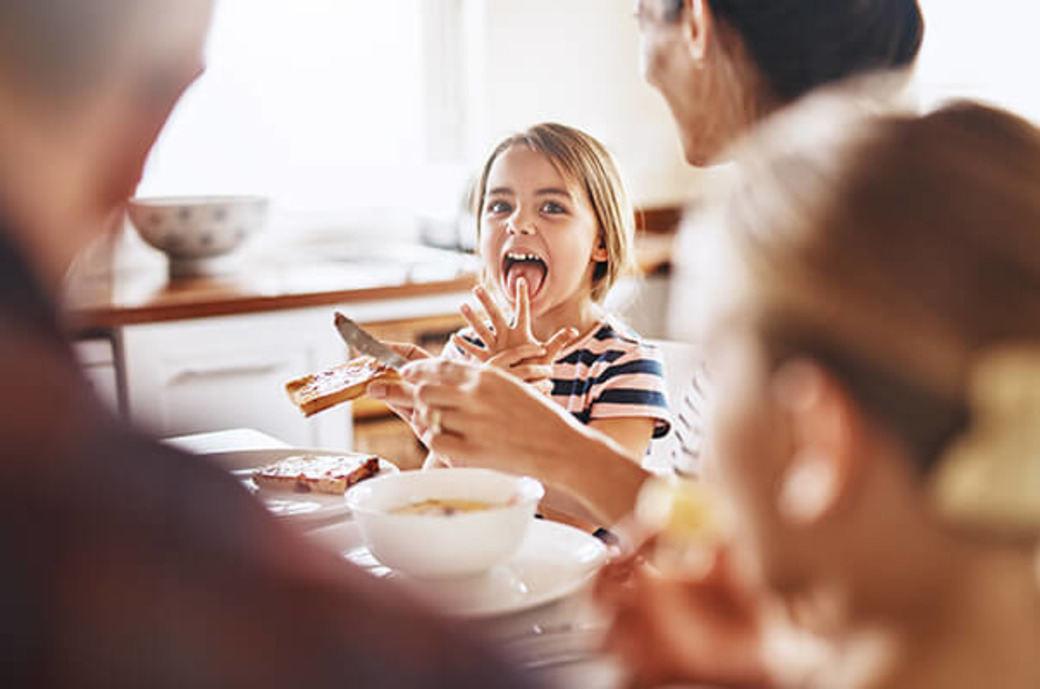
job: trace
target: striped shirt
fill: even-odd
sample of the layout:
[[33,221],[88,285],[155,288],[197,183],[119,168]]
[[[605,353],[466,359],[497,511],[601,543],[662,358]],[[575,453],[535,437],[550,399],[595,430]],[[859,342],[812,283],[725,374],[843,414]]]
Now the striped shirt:
[[[661,357],[657,348],[641,341],[639,337],[612,318],[607,317],[587,335],[561,351],[553,363],[552,399],[584,424],[599,420],[623,418],[649,418],[655,421],[653,438],[661,438],[668,434],[671,424]],[[469,359],[468,355],[452,343],[445,347],[442,357],[452,359]],[[484,345],[470,328],[465,328],[458,333],[464,339],[479,346]]]

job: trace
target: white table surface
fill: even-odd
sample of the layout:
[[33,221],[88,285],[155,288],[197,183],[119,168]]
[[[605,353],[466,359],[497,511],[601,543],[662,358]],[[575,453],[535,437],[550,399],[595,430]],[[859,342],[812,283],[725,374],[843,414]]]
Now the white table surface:
[[178,436],[164,439],[165,442],[191,454],[205,454],[225,452],[289,448],[289,445],[271,436],[256,430],[247,428],[240,428],[220,431]]

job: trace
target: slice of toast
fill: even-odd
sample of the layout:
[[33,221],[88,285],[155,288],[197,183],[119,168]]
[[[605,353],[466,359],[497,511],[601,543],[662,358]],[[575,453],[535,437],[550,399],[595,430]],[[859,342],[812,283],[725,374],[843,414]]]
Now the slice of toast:
[[284,385],[292,402],[307,416],[362,396],[371,382],[380,379],[391,379],[399,377],[397,372],[369,356],[364,356],[318,373],[310,374],[289,381]]
[[300,492],[314,492],[326,494],[343,495],[348,488],[380,472],[379,458],[372,455],[318,456],[308,455],[299,455],[285,458],[275,463],[252,472],[252,479],[257,486],[262,488]]

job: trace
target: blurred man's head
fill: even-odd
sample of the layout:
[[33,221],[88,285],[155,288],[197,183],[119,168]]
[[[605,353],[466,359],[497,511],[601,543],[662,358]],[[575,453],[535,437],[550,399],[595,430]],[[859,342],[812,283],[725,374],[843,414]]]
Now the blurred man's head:
[[202,53],[213,0],[0,0],[0,181],[0,215],[24,235],[17,239],[51,277],[60,273],[79,249],[100,233],[113,209],[134,191],[150,149],[181,94],[203,70]]

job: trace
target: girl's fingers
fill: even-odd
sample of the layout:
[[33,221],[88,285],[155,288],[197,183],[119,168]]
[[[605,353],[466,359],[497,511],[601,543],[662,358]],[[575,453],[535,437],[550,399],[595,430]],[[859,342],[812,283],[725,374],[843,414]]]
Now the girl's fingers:
[[496,334],[504,335],[509,328],[508,324],[499,306],[484,287],[478,285],[474,290],[475,294],[488,315]]
[[497,337],[486,324],[485,320],[481,317],[467,304],[463,304],[460,310],[461,313],[479,339],[483,342],[488,351],[497,348]]
[[553,391],[553,384],[551,380],[547,379],[543,379],[532,384],[534,388],[544,395],[551,396]]
[[549,361],[553,361],[560,351],[575,340],[579,334],[575,328],[563,328],[555,333],[545,345],[546,355]]
[[510,368],[528,359],[539,359],[545,356],[545,351],[542,346],[534,343],[529,343],[509,349],[489,358],[486,363],[502,368]]
[[490,351],[476,345],[462,337],[456,332],[452,337],[452,343],[457,347],[470,356],[481,362],[486,362],[490,357]]
[[515,306],[516,316],[514,328],[516,330],[528,339],[532,339],[530,327],[530,310],[529,287],[525,278],[519,278],[516,283]]

